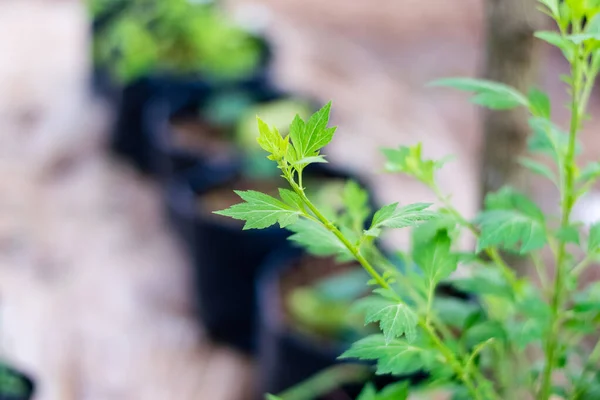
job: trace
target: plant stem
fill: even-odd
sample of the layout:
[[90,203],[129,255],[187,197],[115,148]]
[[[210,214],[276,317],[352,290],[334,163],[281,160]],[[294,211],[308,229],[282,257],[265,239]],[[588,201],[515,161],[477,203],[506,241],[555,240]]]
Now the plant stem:
[[[302,200],[324,226],[338,238],[362,266],[382,288],[389,290],[401,299],[394,290],[360,252],[358,248],[347,239],[340,230],[325,217],[312,203],[307,197],[302,188],[297,185],[295,181],[290,179],[289,182],[294,191],[299,195]],[[452,367],[457,375],[462,380],[472,397],[477,400],[484,400],[471,380],[468,372],[450,349],[444,344],[428,322],[419,317],[419,324],[446,360]]]
[[434,344],[462,381],[472,397],[477,400],[482,400],[484,399],[471,380],[467,371],[456,358],[452,352],[439,338],[431,326],[421,319],[420,318],[419,324],[422,328],[432,340]]
[[432,312],[432,306],[433,302],[435,285],[431,284],[429,286],[427,301],[426,310],[426,323],[429,324],[430,322],[430,316]]
[[590,264],[593,260],[593,257],[588,255],[571,270],[571,273],[576,276],[580,275]]
[[284,400],[311,400],[319,397],[339,388],[345,384],[358,383],[362,383],[371,375],[368,367],[358,365],[346,364],[341,364],[329,368],[323,371],[304,382],[290,388],[277,396]]
[[302,188],[292,180],[289,182],[294,190],[310,210],[325,227],[336,236],[362,266],[381,287],[389,290],[393,290],[386,281],[364,257],[356,246],[349,241],[338,228],[334,225],[317,209],[307,197]]
[[[582,82],[581,67],[581,49],[579,46],[572,65],[572,77],[573,81],[572,90],[571,118],[569,134],[569,142],[564,164],[564,180],[561,205],[561,228],[569,227],[571,213],[575,199],[574,187],[575,177],[575,157],[576,139],[580,124],[583,111],[580,106],[580,86]],[[567,259],[566,242],[561,240],[558,250],[553,295],[551,305],[551,326],[545,349],[545,367],[543,372],[541,386],[538,398],[542,400],[548,400],[551,394],[552,382],[552,374],[554,369],[559,342],[559,333],[561,326],[561,315],[565,294],[565,279],[567,271]]]

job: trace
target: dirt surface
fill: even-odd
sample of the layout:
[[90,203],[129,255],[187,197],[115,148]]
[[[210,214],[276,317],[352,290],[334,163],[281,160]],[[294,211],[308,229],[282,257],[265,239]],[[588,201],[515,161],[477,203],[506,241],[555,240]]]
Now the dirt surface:
[[[3,355],[36,377],[40,383],[37,400],[193,399],[236,400],[243,398],[251,380],[250,362],[233,352],[209,345],[195,322],[189,305],[188,263],[162,218],[159,188],[106,155],[103,148],[112,117],[105,104],[95,101],[88,92],[88,27],[83,5],[73,0],[19,0],[0,3],[0,281],[0,342]],[[277,45],[277,78],[286,88],[334,103],[333,119],[339,127],[330,157],[369,178],[382,201],[407,203],[434,199],[421,185],[400,177],[379,174],[383,161],[378,148],[423,141],[426,155],[437,158],[452,154],[457,159],[444,170],[439,180],[445,190],[452,193],[455,204],[470,217],[476,210],[478,151],[481,142],[476,108],[468,104],[466,96],[448,90],[424,88],[427,81],[447,75],[477,75],[481,54],[481,0],[379,1],[375,7],[372,1],[260,0],[250,9],[246,0],[232,0],[240,18],[255,22],[267,21],[267,31]],[[557,54],[548,53],[539,81],[555,100],[555,116],[562,125],[567,117],[566,94],[557,77],[566,67]],[[584,135],[584,159],[591,160],[599,154],[600,142],[593,137],[597,125],[588,123]],[[553,188],[535,184],[536,196],[547,210],[557,203]],[[600,216],[594,195],[579,208],[581,219],[591,220]],[[600,105],[595,94],[591,114],[597,116]],[[401,244],[407,239],[400,232],[389,239]]]

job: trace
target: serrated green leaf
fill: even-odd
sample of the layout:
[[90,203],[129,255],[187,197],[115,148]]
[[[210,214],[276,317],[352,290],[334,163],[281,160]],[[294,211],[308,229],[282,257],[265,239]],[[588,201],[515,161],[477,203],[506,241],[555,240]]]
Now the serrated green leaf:
[[282,228],[294,223],[298,220],[300,213],[298,210],[279,200],[266,194],[254,191],[235,191],[245,202],[233,206],[227,209],[213,212],[216,214],[226,216],[240,220],[246,220],[243,230],[252,229],[261,229],[269,227],[277,223],[279,223]]
[[345,260],[349,260],[353,258],[347,249],[333,233],[328,230],[322,225],[316,222],[310,220],[302,219],[291,225],[287,229],[295,233],[288,238],[305,249],[311,254],[319,256],[338,256]]
[[383,207],[375,213],[371,226],[365,234],[369,236],[377,236],[381,228],[385,227],[398,229],[402,228],[419,226],[421,224],[439,217],[438,213],[427,210],[431,205],[431,203],[417,203],[398,208],[398,203],[394,203]]
[[361,310],[365,313],[365,324],[379,322],[380,328],[383,332],[386,343],[390,343],[395,338],[405,335],[407,341],[410,343],[414,341],[416,337],[416,330],[418,318],[415,312],[403,303],[379,296],[370,296],[357,302],[357,308]]
[[509,188],[504,188],[497,192],[488,194],[485,201],[487,209],[478,216],[477,221],[481,229],[481,233],[478,243],[478,251],[487,248],[500,246],[508,250],[517,251],[522,254],[542,248],[546,242],[546,232],[543,213],[532,201],[525,196]]
[[531,111],[534,116],[546,118],[550,118],[551,114],[551,105],[550,100],[547,94],[543,92],[536,88],[532,88],[528,93],[528,96],[530,108]]
[[594,180],[598,179],[600,176],[600,162],[591,162],[582,170],[577,178],[578,182],[585,183]]
[[363,360],[377,360],[377,374],[390,374],[404,375],[413,373],[423,369],[434,361],[437,354],[430,349],[408,343],[405,339],[395,339],[391,343],[387,343],[383,335],[371,335],[353,344],[350,349],[340,356],[341,359],[350,359],[355,358]]
[[279,159],[283,157],[285,153],[282,153],[281,148],[281,143],[284,139],[276,128],[270,126],[261,119],[257,117],[257,122],[259,131],[259,135],[257,141],[260,147],[275,157],[275,159]]
[[290,135],[296,154],[296,161],[313,157],[318,155],[318,151],[332,140],[336,128],[327,128],[331,107],[331,101],[322,108],[311,116],[306,123],[297,115],[290,126]]
[[427,184],[433,183],[434,179],[435,171],[443,166],[443,162],[424,159],[422,155],[422,143],[410,147],[402,146],[398,149],[381,149],[387,160],[386,165],[386,170],[390,172],[397,172],[404,173],[417,179]]
[[600,223],[594,223],[590,228],[588,242],[588,254],[594,254],[600,252]]
[[558,33],[559,32],[547,31],[540,31],[533,34],[538,38],[545,41],[550,44],[560,49],[567,60],[572,61],[575,53],[575,47],[574,43]]
[[543,223],[534,219],[515,210],[493,210],[482,212],[477,220],[481,229],[481,234],[478,244],[478,251],[492,247],[501,246],[507,250],[512,250],[523,254],[543,248],[546,242],[546,236]]
[[557,179],[551,169],[547,166],[543,164],[528,158],[520,158],[519,163],[533,172],[537,174],[545,177],[556,185],[558,185]]
[[469,78],[445,78],[433,82],[429,86],[445,86],[454,88],[463,91],[474,92],[476,96],[471,100],[476,103],[487,107],[499,109],[507,109],[519,106],[529,106],[528,99],[515,89],[507,85],[496,82],[485,80]]
[[437,285],[441,281],[447,278],[457,268],[458,262],[457,256],[451,252],[451,240],[446,230],[440,230],[430,240],[423,242],[415,242],[413,239],[413,245],[412,252],[414,261],[424,273],[429,287]]

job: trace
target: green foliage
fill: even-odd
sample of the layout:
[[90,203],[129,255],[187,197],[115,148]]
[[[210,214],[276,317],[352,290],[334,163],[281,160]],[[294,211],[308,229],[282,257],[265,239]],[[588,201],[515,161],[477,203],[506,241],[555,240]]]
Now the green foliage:
[[440,230],[432,237],[425,241],[413,243],[412,254],[414,260],[423,271],[425,276],[428,289],[434,288],[441,281],[449,277],[452,272],[457,268],[458,260],[457,256],[451,252],[451,240],[447,230]]
[[240,204],[234,205],[230,209],[221,211],[214,213],[245,221],[244,229],[263,229],[279,223],[282,228],[294,223],[298,220],[301,212],[297,207],[296,199],[291,193],[288,197],[287,191],[282,191],[282,199],[289,201],[288,204],[273,197],[256,191],[235,191],[245,202]]
[[[181,0],[158,1],[152,0],[131,0],[126,3],[123,10],[105,27],[95,35],[94,42],[96,63],[109,69],[117,81],[128,83],[148,73],[169,71],[181,74],[201,73],[212,80],[230,80],[245,76],[255,70],[260,60],[261,47],[256,38],[238,27],[213,5]],[[101,6],[97,0],[89,2],[92,12],[97,14],[106,7],[110,7],[110,3],[106,2]]]
[[381,229],[385,227],[392,228],[401,228],[414,227],[438,217],[438,213],[426,210],[432,204],[424,203],[420,203],[409,205],[404,207],[398,208],[398,203],[394,203],[382,208],[375,213],[371,226],[365,234],[369,236],[379,236]]
[[417,343],[409,343],[403,339],[395,339],[389,342],[386,339],[383,335],[371,335],[353,344],[351,348],[341,355],[340,358],[345,359],[356,358],[362,360],[377,360],[377,374],[384,374],[407,375],[425,369],[431,368],[436,362],[436,353],[432,350]]
[[508,188],[504,188],[498,192],[489,194],[486,199],[486,210],[479,215],[478,224],[482,230],[478,245],[479,250],[491,247],[498,246],[524,254],[542,248],[546,242],[545,216],[534,203],[526,197]]
[[386,170],[390,172],[401,172],[413,177],[418,180],[426,184],[430,184],[434,182],[435,178],[435,172],[442,167],[444,161],[437,161],[423,159],[422,154],[422,146],[420,143],[411,147],[402,146],[398,149],[384,149],[383,152],[387,159]]
[[502,110],[514,108],[520,106],[528,107],[529,103],[528,99],[516,90],[506,85],[495,82],[477,79],[465,78],[448,78],[433,82],[430,86],[445,86],[468,92],[472,92],[476,95],[470,100],[475,104],[492,109]]
[[297,114],[290,126],[290,136],[294,144],[293,148],[290,148],[288,156],[294,165],[306,165],[312,162],[317,162],[320,160],[319,155],[319,150],[329,143],[332,139],[337,127],[327,127],[329,120],[331,105],[331,101],[321,109],[311,116],[309,120],[305,121]]
[[413,342],[416,337],[416,329],[418,322],[418,318],[415,312],[407,305],[400,301],[380,295],[374,295],[361,300],[358,304],[358,307],[365,312],[365,323],[379,322],[386,342],[389,343],[394,339],[405,335],[407,342]]
[[[582,148],[577,139],[586,115],[587,106],[600,65],[600,0],[540,0],[540,8],[557,22],[558,32],[538,32],[537,37],[561,49],[571,64],[572,74],[564,80],[572,97],[568,132],[550,120],[552,107],[548,95],[535,88],[525,94],[503,84],[470,78],[448,78],[433,83],[473,93],[472,102],[498,111],[521,106],[531,113],[529,150],[536,157],[522,159],[521,164],[553,182],[560,192],[559,215],[546,215],[530,198],[508,187],[487,195],[484,208],[473,222],[463,216],[440,189],[435,174],[444,162],[424,158],[421,144],[384,150],[387,171],[407,175],[430,187],[444,208],[436,210],[432,204],[418,203],[400,207],[395,202],[376,211],[369,226],[365,224],[370,214],[367,195],[356,184],[348,184],[343,191],[343,205],[335,209],[316,204],[304,187],[303,170],[306,163],[323,161],[322,148],[331,141],[335,130],[327,127],[331,107],[330,103],[306,121],[296,116],[291,123],[288,137],[261,120],[259,143],[279,169],[291,191],[260,206],[252,196],[242,208],[238,205],[222,213],[247,220],[249,226],[281,224],[296,232],[292,239],[313,254],[332,255],[357,261],[369,276],[372,295],[358,302],[356,308],[363,313],[367,324],[378,323],[381,334],[370,335],[354,343],[340,358],[375,362],[379,374],[405,375],[422,370],[432,375],[424,385],[425,391],[442,387],[452,392],[455,399],[496,400],[529,398],[537,400],[564,399],[572,400],[595,399],[600,391],[600,343],[596,337],[600,323],[600,285],[582,279],[582,272],[600,257],[600,222],[593,225],[586,232],[572,214],[574,205],[600,178],[600,163],[594,162],[580,170],[576,159]],[[407,251],[400,251],[406,268],[396,268],[373,244],[388,229],[410,229],[413,246]],[[401,399],[420,390],[405,383],[379,391],[368,384],[360,395],[361,400]],[[475,297],[477,301],[449,299],[436,295],[441,283],[445,281]],[[478,244],[474,251],[459,251],[459,242],[464,234],[472,235]],[[519,277],[511,265],[517,259],[506,252],[518,254],[528,269]],[[250,212],[253,208],[267,215],[263,219]],[[461,278],[451,275],[461,266]]]

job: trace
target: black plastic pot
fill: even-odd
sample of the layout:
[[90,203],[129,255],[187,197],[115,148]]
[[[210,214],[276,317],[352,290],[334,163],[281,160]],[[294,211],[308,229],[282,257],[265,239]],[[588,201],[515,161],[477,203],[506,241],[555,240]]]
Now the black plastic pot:
[[[351,343],[335,342],[328,344],[294,331],[284,324],[282,296],[279,284],[283,272],[293,266],[295,262],[305,253],[300,249],[288,246],[270,255],[264,265],[257,280],[258,304],[259,370],[257,399],[267,393],[279,393],[304,381],[318,373],[337,364],[352,362],[345,360],[338,360],[339,356],[350,347]],[[408,376],[394,377],[390,375],[372,376],[377,386],[384,386],[395,381],[409,380],[415,385],[428,377],[425,373],[416,373]],[[339,388],[346,397],[353,399],[359,395],[364,383]],[[322,400],[331,400],[339,397],[326,397]]]
[[20,381],[22,388],[22,392],[18,393],[8,393],[4,387],[0,386],[0,400],[30,400],[35,392],[35,385],[32,379],[27,376],[23,373],[19,371],[1,364],[0,363],[1,372],[8,374]]

